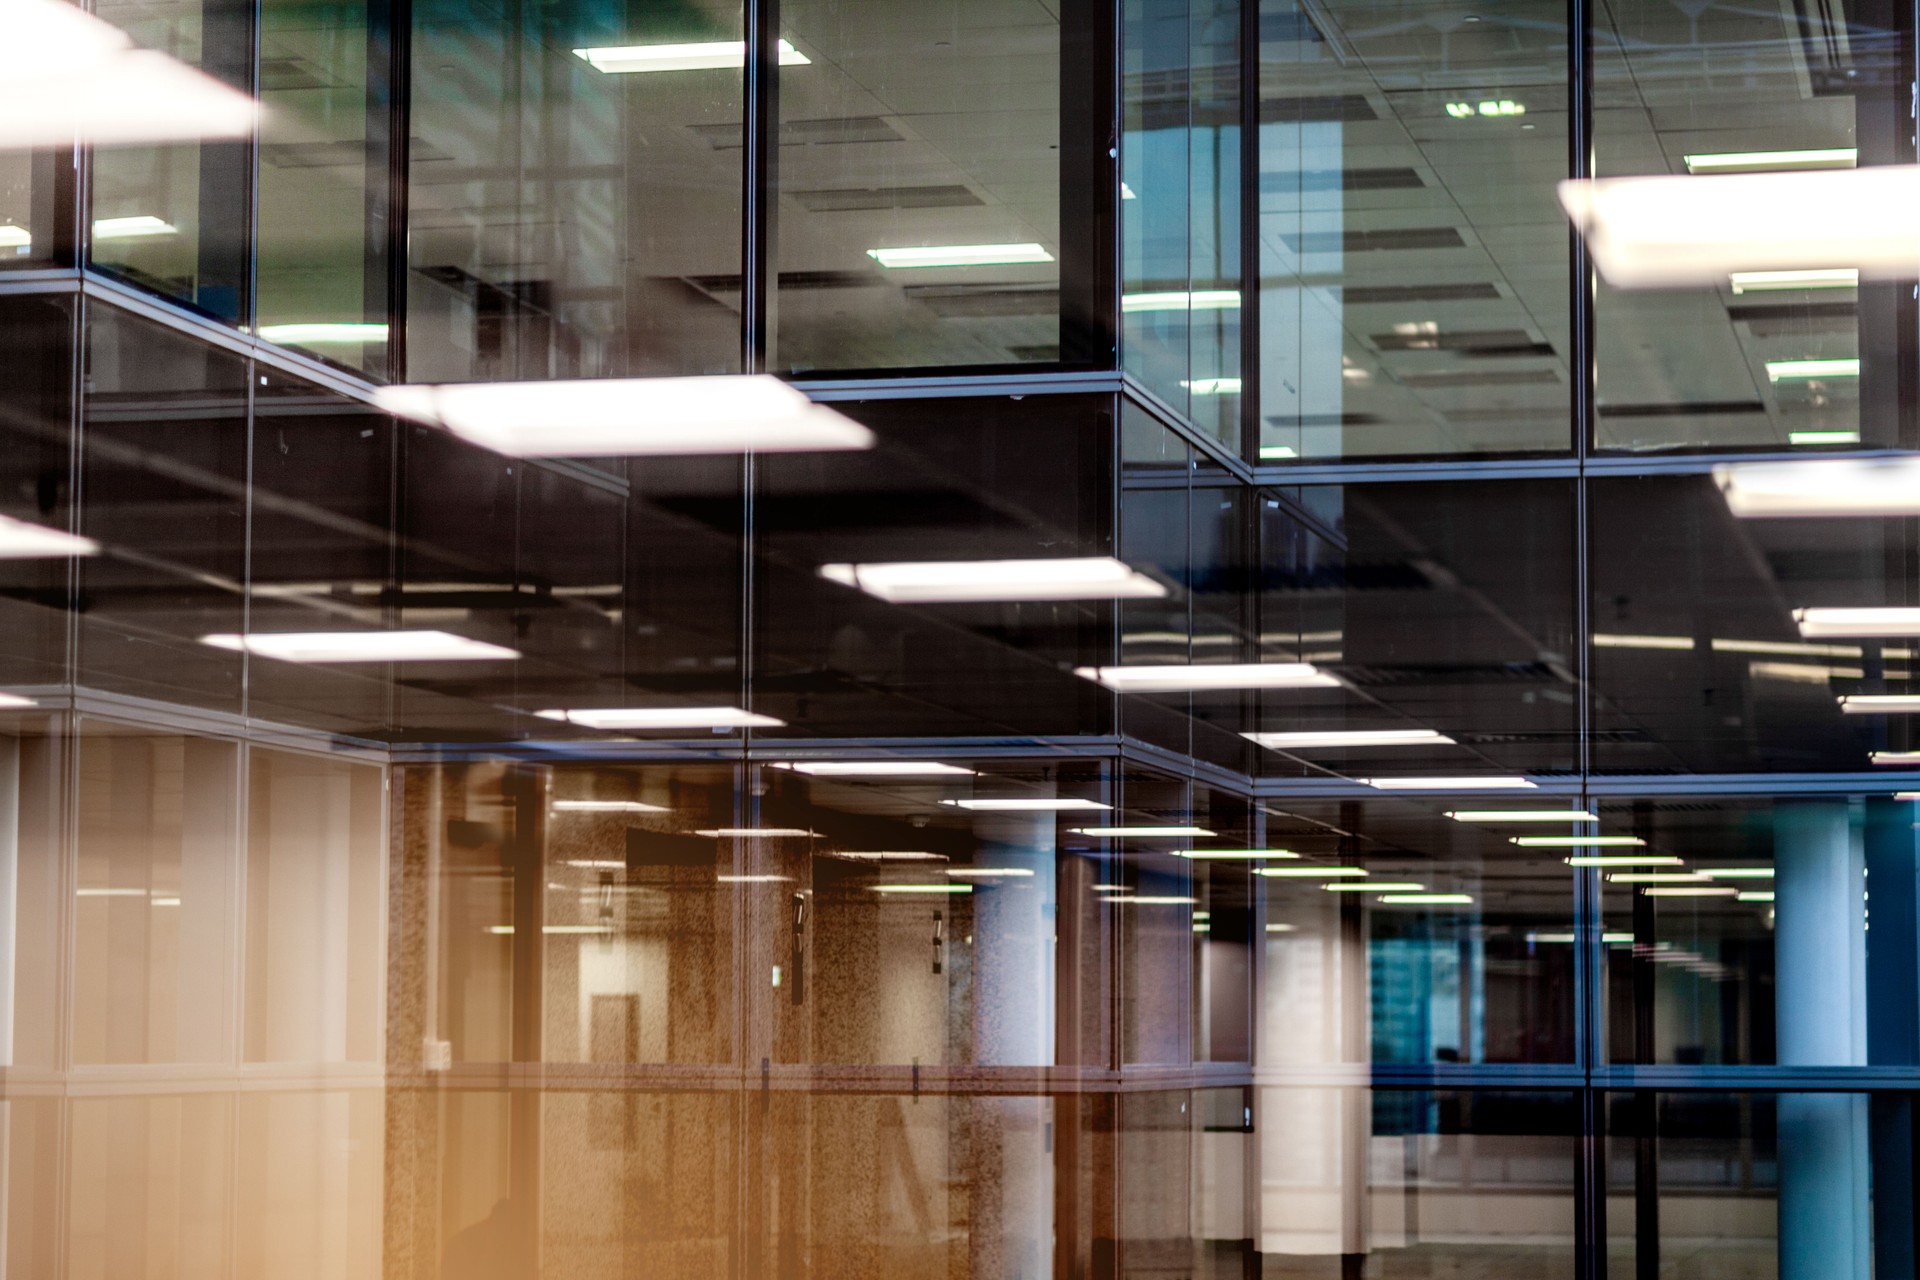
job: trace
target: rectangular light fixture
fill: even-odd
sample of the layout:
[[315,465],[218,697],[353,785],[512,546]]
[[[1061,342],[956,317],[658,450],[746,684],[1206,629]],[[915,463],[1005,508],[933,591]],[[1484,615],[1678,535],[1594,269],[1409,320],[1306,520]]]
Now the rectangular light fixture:
[[1365,877],[1371,874],[1364,868],[1340,866],[1302,866],[1292,867],[1259,868],[1254,874],[1268,878],[1300,879],[1338,877]]
[[1558,186],[1562,204],[1582,234],[1603,277],[1618,287],[1716,285],[1736,272],[1855,268],[1864,279],[1910,276],[1920,255],[1920,224],[1910,214],[1920,203],[1920,165],[1889,165],[1821,171],[1679,175],[1568,180]]
[[667,807],[629,800],[553,800],[550,807],[556,812],[601,813],[665,813],[671,811]]
[[1830,459],[1716,465],[1712,473],[1734,515],[1746,518],[1783,517],[1877,516],[1892,517],[1920,515],[1920,457],[1887,459]]
[[974,561],[892,562],[864,564],[826,564],[817,569],[821,578],[860,590],[890,603],[980,603],[1165,597],[1166,587],[1111,556],[1071,558]]
[[30,248],[32,241],[31,235],[28,230],[13,223],[0,224],[0,248],[10,248],[24,250]]
[[77,140],[102,145],[246,137],[253,131],[259,107],[250,97],[160,52],[137,49],[123,31],[70,5],[46,0],[12,0],[7,7],[7,75],[0,83],[0,149],[70,146]]
[[[746,60],[746,45],[744,41],[711,42],[573,49],[573,53],[605,74],[628,74],[715,69],[742,69]],[[784,38],[777,41],[777,58],[780,65],[809,65],[811,61]]]
[[1622,872],[1606,876],[1609,883],[1704,883],[1708,878],[1697,872]]
[[1920,695],[1845,695],[1838,699],[1842,712],[1848,714],[1905,714],[1920,713]]
[[1900,791],[1894,793],[1892,798],[1897,801],[1920,801],[1920,791]]
[[1292,445],[1264,445],[1259,448],[1259,458],[1263,460],[1282,460],[1295,459],[1299,456],[1297,451]]
[[1110,897],[1104,901],[1141,905],[1197,905],[1197,899],[1192,897],[1167,895],[1133,895]]
[[811,776],[895,778],[910,777],[976,776],[975,770],[934,761],[887,760],[883,761],[820,761],[775,763],[770,767],[788,770]]
[[1639,890],[1648,897],[1728,897],[1737,896],[1740,891],[1731,887],[1705,886],[1701,887],[1683,886],[1655,886]]
[[1736,901],[1747,902],[1761,902],[1770,903],[1776,900],[1775,892],[1770,890],[1757,890],[1753,891],[1742,891],[1736,894]]
[[1861,370],[1859,358],[1836,358],[1832,359],[1804,359],[1769,361],[1764,364],[1769,381],[1857,378]]
[[1042,245],[1032,242],[1019,243],[930,246],[910,246],[869,249],[866,253],[888,269],[902,269],[1051,263],[1055,258]]
[[1788,440],[1790,444],[1800,446],[1813,446],[1855,444],[1859,443],[1859,433],[1854,430],[1805,430],[1807,431],[1789,431]]
[[813,838],[818,834],[808,829],[779,827],[721,827],[723,828],[698,829],[692,834],[709,838]]
[[941,800],[941,804],[971,811],[988,812],[1051,812],[1102,811],[1110,810],[1111,806],[1080,798],[1062,797],[1058,798],[991,798],[954,800]]
[[625,861],[608,859],[570,859],[565,861],[564,865],[575,869],[598,870],[614,870],[623,871],[628,869],[628,865]]
[[1605,633],[1594,633],[1591,638],[1595,648],[1611,648],[1645,650],[1682,651],[1692,650],[1696,645],[1692,636],[1640,635]]
[[1191,692],[1197,691],[1340,687],[1340,681],[1308,663],[1277,662],[1242,664],[1181,664],[1075,668],[1075,674],[1120,692],[1139,693]]
[[1300,854],[1284,849],[1188,849],[1174,852],[1173,856],[1194,860],[1230,860],[1253,861],[1268,859],[1298,859]]
[[1683,158],[1690,173],[1740,173],[1818,169],[1855,168],[1857,161],[1857,150],[1853,148],[1832,148],[1753,152],[1690,154]]
[[[379,344],[388,342],[389,325],[382,323],[336,322],[295,322],[260,326],[258,334],[263,340],[285,345],[305,346]],[[381,388],[376,393],[376,404],[381,394],[399,388]]]
[[1157,292],[1123,295],[1123,313],[1162,312],[1179,312],[1240,309],[1241,297],[1237,290],[1211,290],[1188,292]]
[[397,385],[375,390],[375,406],[398,416],[444,428],[476,445],[510,456],[658,456],[867,449],[873,445],[873,433],[776,378],[764,375],[627,379],[589,379],[543,382]]
[[1378,900],[1382,903],[1392,905],[1416,905],[1469,904],[1474,901],[1473,896],[1463,893],[1403,893],[1384,895]]
[[1756,271],[1731,273],[1729,278],[1732,292],[1737,295],[1750,292],[1857,287],[1860,273],[1854,268],[1816,268],[1790,271]]
[[1247,732],[1240,735],[1268,749],[1279,751],[1327,748],[1353,748],[1438,745],[1452,745],[1454,740],[1435,731],[1420,729],[1389,730],[1262,732]]
[[178,233],[177,227],[153,215],[133,215],[118,217],[97,219],[91,224],[94,240],[135,239],[174,235]]
[[943,861],[948,856],[927,851],[862,851],[836,850],[830,856],[847,860],[880,862],[889,861]]
[[1909,750],[1907,751],[1876,751],[1871,753],[1869,758],[1872,765],[1884,767],[1920,766],[1920,751]]
[[719,729],[751,727],[780,727],[786,723],[776,718],[728,706],[690,707],[549,709],[534,713],[541,718],[599,730]]
[[1242,379],[1229,377],[1181,380],[1180,385],[1196,396],[1205,396],[1229,394],[1239,394],[1242,390]]
[[99,550],[99,544],[93,540],[56,529],[0,515],[0,559],[62,558],[95,555]]
[[1920,636],[1920,607],[1877,607],[1843,608],[1797,608],[1793,615],[1802,635],[1811,638],[1854,637],[1891,637]]
[[1597,816],[1585,810],[1467,810],[1463,811],[1447,811],[1444,815],[1456,821],[1491,823],[1514,822],[1524,823],[1587,822],[1599,821]]
[[1600,868],[1646,866],[1683,866],[1683,859],[1676,855],[1577,855],[1563,859],[1570,867],[1593,867]]
[[[615,930],[609,925],[546,925],[541,928],[540,932],[545,935],[611,935]],[[487,933],[497,936],[512,936],[516,928],[511,925],[487,926]]]
[[1744,867],[1740,868],[1722,868],[1705,870],[1701,873],[1713,879],[1761,879],[1770,880],[1775,877],[1775,869],[1771,867]]
[[1364,784],[1379,790],[1435,791],[1498,790],[1536,789],[1536,784],[1523,776],[1483,775],[1461,776],[1377,778],[1360,779]]
[[1510,837],[1511,842],[1522,847],[1561,848],[1642,847],[1647,843],[1644,839],[1632,836],[1613,836],[1591,835],[1587,836],[1528,836]]
[[352,663],[505,660],[520,658],[518,651],[441,631],[310,632],[219,634],[201,635],[200,642],[210,646],[295,663],[340,664]]
[[0,709],[8,710],[30,708],[39,705],[34,699],[10,693],[0,693]]
[[716,883],[749,884],[778,883],[792,882],[792,877],[774,874],[747,874],[743,875],[716,875]]
[[949,883],[917,884],[901,883],[869,886],[870,891],[883,894],[912,895],[950,895],[969,894],[973,892],[973,886],[965,883]]
[[1154,837],[1210,837],[1214,835],[1213,831],[1190,825],[1139,825],[1135,826],[1072,828],[1074,834],[1103,838]]
[[1425,889],[1425,885],[1415,882],[1336,881],[1321,885],[1322,891],[1333,892],[1418,892]]
[[[1527,935],[1527,939],[1530,943],[1553,944],[1571,944],[1578,940],[1577,934],[1570,932],[1535,932]],[[1606,932],[1601,935],[1601,942],[1611,944],[1626,944],[1633,942],[1633,934],[1625,932]]]
[[1029,878],[1035,874],[1032,870],[1024,868],[980,868],[971,867],[967,868],[950,868],[945,870],[945,874],[956,879]]

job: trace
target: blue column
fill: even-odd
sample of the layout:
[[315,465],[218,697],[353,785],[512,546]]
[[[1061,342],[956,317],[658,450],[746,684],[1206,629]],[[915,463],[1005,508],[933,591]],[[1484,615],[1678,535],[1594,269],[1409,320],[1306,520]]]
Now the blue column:
[[[1775,809],[1776,1009],[1778,1060],[1781,1065],[1857,1065],[1866,1062],[1864,850],[1860,827],[1845,801],[1782,802]],[[1864,1096],[1800,1094],[1778,1098],[1779,1192],[1779,1275],[1782,1280],[1867,1280],[1871,1273],[1867,1102]]]

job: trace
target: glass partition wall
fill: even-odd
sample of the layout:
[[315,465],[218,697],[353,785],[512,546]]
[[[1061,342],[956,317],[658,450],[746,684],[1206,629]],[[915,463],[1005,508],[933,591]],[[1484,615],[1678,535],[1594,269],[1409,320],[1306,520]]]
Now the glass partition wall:
[[[1910,1274],[1920,1062],[1920,742],[1912,741],[1916,520],[1903,509],[1755,514],[1715,465],[1883,453],[1907,443],[1920,367],[1911,282],[1803,277],[1636,291],[1601,283],[1555,202],[1560,179],[1910,163],[1911,14],[1861,3],[1803,12],[1198,0],[292,6],[99,6],[128,36],[254,92],[267,111],[254,141],[0,156],[0,868],[0,1277],[1099,1277],[1856,1277]],[[865,450],[570,459],[507,457],[373,407],[377,383],[602,379],[775,372],[872,432]],[[893,590],[884,572],[931,564],[961,580]]]

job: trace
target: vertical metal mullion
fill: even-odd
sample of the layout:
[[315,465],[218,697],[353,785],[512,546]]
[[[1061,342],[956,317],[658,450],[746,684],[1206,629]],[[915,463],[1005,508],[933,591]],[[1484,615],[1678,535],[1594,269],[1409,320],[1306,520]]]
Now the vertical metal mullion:
[[1239,236],[1241,305],[1239,309],[1242,457],[1257,462],[1260,431],[1260,377],[1259,158],[1260,24],[1262,0],[1240,0],[1240,73]]
[[748,373],[764,373],[769,366],[774,333],[776,230],[773,212],[777,181],[778,114],[777,47],[779,28],[778,0],[745,0],[746,43],[743,90],[742,293],[742,371]]
[[[411,119],[411,0],[373,0],[369,15],[370,40],[386,37],[385,57],[368,61],[369,68],[384,64],[385,124],[385,189],[370,215],[385,222],[369,226],[370,245],[379,245],[378,274],[370,273],[369,286],[383,291],[387,334],[385,376],[394,383],[406,380],[406,304],[407,300]],[[376,85],[367,85],[370,105],[377,105]]]

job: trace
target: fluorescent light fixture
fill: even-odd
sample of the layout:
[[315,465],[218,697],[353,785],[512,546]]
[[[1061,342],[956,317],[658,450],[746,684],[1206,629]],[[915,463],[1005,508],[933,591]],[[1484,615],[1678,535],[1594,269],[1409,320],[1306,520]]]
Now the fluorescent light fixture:
[[1789,431],[1788,440],[1790,444],[1802,446],[1836,445],[1858,443],[1860,439],[1858,432],[1854,430],[1806,430],[1808,431]]
[[33,699],[9,693],[0,693],[0,710],[6,710],[28,708],[38,706],[37,702]]
[[1876,766],[1891,767],[1920,765],[1920,751],[1878,751],[1870,753],[1870,762]]
[[371,662],[511,660],[521,657],[518,651],[441,631],[305,632],[201,635],[200,642],[210,646],[295,663],[337,664]]
[[1852,268],[1826,268],[1785,271],[1756,271],[1731,273],[1729,278],[1732,292],[1737,295],[1749,292],[1858,287],[1859,272]]
[[550,807],[557,812],[608,813],[665,813],[671,811],[667,807],[629,800],[553,800]]
[[1892,798],[1897,801],[1920,801],[1920,791],[1900,791],[1894,793]]
[[375,389],[374,403],[383,410],[415,421],[441,426],[472,443],[509,456],[654,456],[869,449],[873,433],[774,377],[763,375],[629,379],[588,379],[547,382],[397,385]]
[[98,240],[153,238],[178,234],[178,227],[152,215],[133,215],[120,217],[97,219],[92,223],[93,237]]
[[1096,884],[1091,887],[1094,892],[1125,892],[1129,891],[1129,886],[1121,884]]
[[779,719],[733,707],[709,707],[619,708],[584,709],[550,709],[534,713],[542,718],[600,730],[720,729],[750,727],[779,727],[786,723]]
[[1736,901],[1747,902],[1761,902],[1770,903],[1776,900],[1775,892],[1770,890],[1757,890],[1753,891],[1741,891],[1736,896]]
[[1505,822],[1531,823],[1536,822],[1589,822],[1598,821],[1597,816],[1585,810],[1468,810],[1464,811],[1446,811],[1445,816],[1460,822],[1500,823]]
[[[715,42],[573,49],[573,53],[606,74],[628,74],[695,70],[744,68],[746,58],[745,41],[719,41]],[[777,57],[780,65],[809,65],[811,61],[784,38],[777,41]]]
[[[389,326],[382,323],[334,322],[304,322],[264,325],[257,332],[263,340],[285,345],[318,346],[329,345],[379,344],[388,341]],[[384,393],[400,388],[381,388],[376,391],[376,403]]]
[[1121,197],[1124,200],[1130,200],[1138,198],[1136,194],[1127,183],[1123,181],[1120,185]]
[[1123,313],[1160,312],[1178,312],[1240,309],[1241,299],[1239,291],[1229,290],[1186,292],[1157,292],[1123,295]]
[[1231,860],[1298,859],[1300,854],[1284,849],[1188,849],[1174,852],[1173,856],[1194,860]]
[[1765,367],[1769,381],[1845,378],[1858,378],[1860,370],[1860,361],[1856,358],[1839,358],[1835,359],[1807,359],[1767,361]]
[[1165,597],[1167,588],[1110,556],[1078,558],[971,561],[904,562],[821,565],[817,572],[821,578],[861,590],[889,603],[937,603],[1002,602]]
[[710,838],[813,838],[818,834],[808,829],[776,827],[725,827],[708,829],[698,829],[692,834]]
[[1454,740],[1435,731],[1422,729],[1386,730],[1267,732],[1247,732],[1240,735],[1268,749],[1279,751],[1326,748],[1352,748],[1435,745],[1452,745]]
[[1858,658],[1863,655],[1860,646],[1813,644],[1790,642],[1728,639],[1715,638],[1710,642],[1714,652],[1757,653],[1817,657],[1843,657]]
[[142,888],[78,888],[74,891],[77,897],[130,898],[149,898],[149,890]]
[[907,884],[869,885],[870,891],[885,894],[916,894],[949,895],[969,894],[973,892],[973,885],[961,883]]
[[28,230],[12,223],[0,224],[0,248],[28,249],[31,245],[31,235]]
[[791,882],[792,878],[775,874],[746,874],[742,875],[716,875],[716,883],[749,884],[776,883]]
[[1811,638],[1851,637],[1889,637],[1920,636],[1920,608],[1902,607],[1866,607],[1862,608],[1803,608],[1794,610],[1794,617],[1802,635]]
[[[1574,932],[1536,932],[1528,934],[1528,941],[1534,943],[1557,943],[1570,944],[1579,940]],[[1633,934],[1625,932],[1606,932],[1601,935],[1601,942],[1611,944],[1626,944],[1633,942]]]
[[1035,874],[1031,869],[1021,868],[988,868],[947,868],[944,874],[957,879],[1029,878]]
[[1205,665],[1181,664],[1075,668],[1075,674],[1120,692],[1145,693],[1259,689],[1339,687],[1340,681],[1308,663],[1264,663]]
[[1231,394],[1239,394],[1242,389],[1242,379],[1229,377],[1181,380],[1180,385],[1196,396]]
[[175,895],[168,897],[155,897],[151,899],[151,905],[158,907],[177,907],[181,905],[181,899]]
[[897,778],[902,777],[973,776],[977,771],[963,767],[932,761],[887,760],[883,761],[822,761],[777,763],[770,766],[813,776]]
[[1577,855],[1563,859],[1570,867],[1595,867],[1600,868],[1646,866],[1683,866],[1683,859],[1676,855]]
[[1684,156],[1684,160],[1690,173],[1742,173],[1770,171],[1855,168],[1857,161],[1857,151],[1854,147],[1825,149],[1693,154]]
[[1477,102],[1449,102],[1444,106],[1448,117],[1458,119],[1518,117],[1526,114],[1525,106],[1512,100],[1502,99],[1498,100],[1484,100]]
[[13,0],[7,6],[6,76],[0,78],[0,146],[8,149],[71,146],[76,140],[101,145],[246,137],[254,131],[259,106],[250,97],[160,52],[136,49],[127,34],[74,6],[49,0]]
[[1712,473],[1734,515],[1749,518],[1778,517],[1871,516],[1890,517],[1920,515],[1920,457],[1886,459],[1836,459],[1716,465]]
[[1488,775],[1484,776],[1409,777],[1360,779],[1364,784],[1379,790],[1415,790],[1438,791],[1535,789],[1536,784],[1523,776]]
[[616,870],[623,871],[628,869],[628,865],[625,861],[606,859],[567,859],[564,864],[570,868],[596,870]]
[[1302,866],[1292,867],[1259,868],[1254,874],[1268,878],[1280,878],[1299,879],[1337,877],[1365,877],[1371,874],[1364,868],[1340,866]]
[[947,855],[924,851],[853,851],[841,850],[832,852],[831,856],[843,859],[862,861],[925,861],[946,860]]
[[1741,892],[1735,888],[1710,886],[1700,887],[1670,886],[1654,886],[1639,891],[1649,897],[1729,897],[1736,896]]
[[1292,445],[1262,445],[1259,450],[1259,458],[1263,460],[1280,460],[1295,459],[1299,456],[1297,451]]
[[1848,695],[1839,697],[1840,709],[1847,714],[1903,714],[1920,713],[1920,695]]
[[[615,930],[609,925],[548,925],[541,928],[541,933],[547,935],[611,935]],[[496,925],[487,927],[488,934],[499,936],[512,936],[516,929],[511,925]]]
[[1743,867],[1739,868],[1722,868],[1705,870],[1701,873],[1713,879],[1757,879],[1772,880],[1775,876],[1775,869],[1771,867]]
[[1265,927],[1265,932],[1271,934],[1297,932],[1297,926],[1290,923],[1267,923]]
[[1107,811],[1111,806],[1080,798],[1062,797],[1058,798],[991,798],[956,800],[941,800],[942,804],[971,811],[990,812],[1042,812]]
[[1620,287],[1716,285],[1734,272],[1856,268],[1865,279],[1910,276],[1920,255],[1920,224],[1910,214],[1920,201],[1920,165],[1890,165],[1848,170],[1584,179],[1561,182],[1560,200],[1583,235],[1599,269],[1609,282]]
[[1419,892],[1425,889],[1425,885],[1415,882],[1377,882],[1342,881],[1326,883],[1321,886],[1324,892]]
[[1642,838],[1630,836],[1592,836],[1522,836],[1509,838],[1512,843],[1525,847],[1559,848],[1643,847],[1647,842]]
[[1595,633],[1590,637],[1595,648],[1686,651],[1695,648],[1694,638],[1690,636],[1646,635]]
[[62,558],[93,555],[99,551],[99,544],[93,540],[48,527],[0,515],[0,559]]
[[1474,901],[1473,896],[1463,893],[1406,893],[1384,895],[1378,900],[1382,903],[1392,905],[1469,904]]
[[1622,872],[1606,876],[1607,880],[1612,883],[1704,883],[1708,878],[1697,872]]
[[1071,829],[1074,834],[1105,838],[1152,837],[1212,837],[1214,832],[1200,827],[1188,825],[1167,825],[1163,826],[1139,825],[1139,826],[1093,827]]
[[1022,243],[931,246],[912,246],[870,249],[866,253],[887,269],[901,269],[1050,263],[1054,256],[1038,243]]
[[1110,898],[1106,901],[1143,905],[1196,905],[1198,900],[1192,897],[1161,895],[1134,895]]

